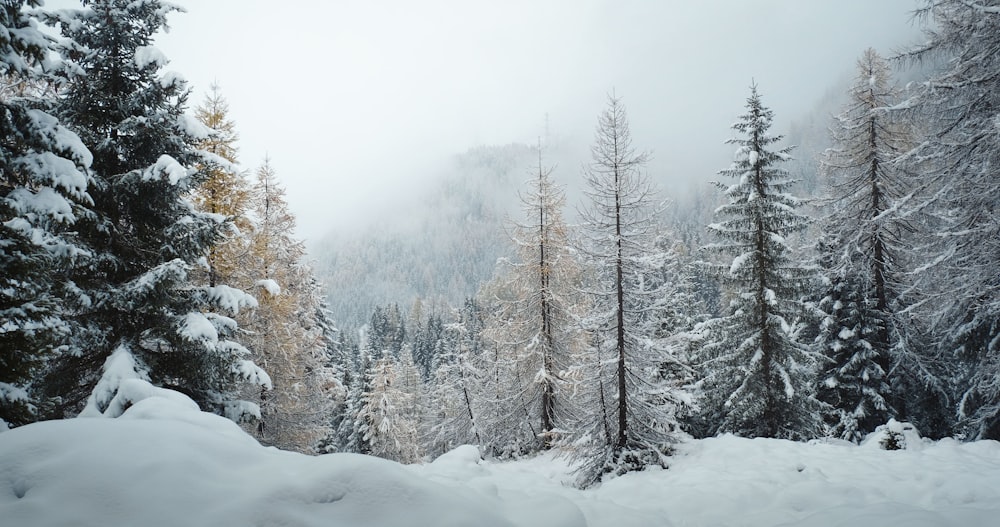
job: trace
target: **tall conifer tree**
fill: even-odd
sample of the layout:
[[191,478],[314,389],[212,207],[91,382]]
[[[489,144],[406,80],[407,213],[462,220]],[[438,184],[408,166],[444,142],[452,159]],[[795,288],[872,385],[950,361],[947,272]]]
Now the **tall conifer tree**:
[[1000,217],[997,213],[1000,191],[1000,177],[996,177],[1000,159],[1000,128],[997,117],[1000,106],[1000,1],[926,0],[918,13],[928,18],[926,43],[904,56],[918,59],[945,60],[943,69],[929,80],[909,104],[929,125],[928,136],[908,159],[921,164],[933,192],[940,228],[932,234],[931,260],[918,269],[923,282],[925,316],[931,323],[943,364],[962,364],[955,378],[958,416],[963,432],[973,438],[1000,439],[1000,274],[996,271],[1000,255]]
[[775,150],[773,146],[783,138],[769,134],[774,112],[763,106],[755,84],[747,101],[746,112],[733,127],[741,136],[727,141],[737,146],[734,163],[720,174],[736,181],[730,185],[718,184],[730,202],[717,210],[720,221],[709,226],[709,230],[722,241],[708,248],[732,258],[731,264],[717,269],[733,295],[727,315],[703,323],[700,330],[705,336],[701,352],[706,394],[705,407],[708,421],[716,424],[714,432],[729,432],[748,437],[805,439],[817,437],[821,431],[818,410],[820,406],[814,395],[816,357],[799,339],[797,334],[798,318],[807,312],[800,299],[811,284],[812,272],[794,261],[787,238],[806,227],[806,218],[795,212],[800,201],[786,192],[793,183],[779,164],[789,158],[789,148]]
[[[41,375],[48,360],[65,350],[62,344],[73,332],[72,320],[65,315],[62,304],[78,296],[71,284],[62,279],[62,269],[90,255],[70,233],[72,224],[87,214],[89,204],[87,168],[93,157],[76,136],[45,111],[50,102],[28,94],[0,93],[0,428],[28,423],[46,415],[51,405],[41,393],[36,378]],[[39,1],[6,1],[0,7],[0,76],[7,82],[21,84],[41,83],[48,81],[38,66],[48,52],[50,41],[36,28],[34,19],[26,14],[24,7],[37,7]]]
[[250,204],[250,184],[237,167],[237,142],[239,138],[235,124],[229,117],[229,107],[218,85],[213,84],[195,113],[197,120],[210,129],[208,137],[199,141],[197,147],[211,156],[201,168],[206,174],[206,180],[194,189],[193,200],[198,210],[224,217],[227,223],[223,238],[210,247],[206,256],[209,286],[214,286],[218,283],[237,283],[246,287],[247,242],[252,226],[248,216]]
[[[58,105],[58,114],[81,138],[93,154],[93,218],[76,224],[94,255],[86,266],[74,269],[72,280],[88,297],[76,309],[82,327],[49,375],[51,394],[63,397],[65,413],[77,412],[87,396],[91,411],[103,412],[122,377],[130,374],[191,395],[202,407],[237,419],[257,411],[254,405],[237,400],[236,393],[240,379],[269,386],[268,376],[249,359],[249,351],[231,339],[237,325],[230,315],[256,304],[252,297],[227,285],[195,286],[189,275],[211,245],[217,242],[224,222],[220,217],[197,211],[186,196],[207,178],[198,168],[206,159],[195,145],[208,137],[204,128],[184,112],[188,93],[185,82],[178,75],[158,73],[167,60],[152,44],[153,36],[166,25],[166,16],[177,8],[158,1],[91,0],[82,9],[57,11],[53,18],[68,39],[61,50],[73,73]],[[108,377],[99,383],[103,371]]]
[[444,327],[442,340],[446,343],[436,361],[433,383],[429,388],[430,408],[427,415],[434,420],[425,443],[427,452],[435,456],[463,444],[474,444],[486,448],[488,440],[485,433],[491,427],[484,418],[484,398],[488,392],[484,387],[484,372],[475,366],[483,350],[482,342],[483,314],[475,300],[467,299],[459,314],[459,320]]
[[594,143],[591,148],[592,160],[585,173],[587,204],[580,212],[584,221],[581,248],[583,259],[592,275],[592,283],[585,287],[591,302],[591,311],[585,323],[596,345],[588,361],[586,385],[599,391],[591,398],[588,420],[578,433],[590,438],[590,443],[577,452],[586,460],[580,472],[580,484],[587,485],[597,481],[604,472],[621,473],[654,465],[666,466],[666,456],[678,438],[675,411],[686,399],[675,387],[656,376],[661,364],[675,360],[651,331],[648,314],[659,309],[666,291],[653,281],[647,280],[657,232],[652,188],[643,170],[649,155],[635,151],[624,106],[619,98],[611,95],[606,109],[599,117]]
[[[886,109],[898,103],[900,97],[893,85],[888,65],[873,49],[867,49],[859,61],[856,81],[849,91],[850,102],[835,121],[833,129],[834,146],[825,152],[822,162],[832,192],[829,211],[824,223],[825,239],[820,248],[824,270],[830,286],[821,306],[826,314],[818,341],[819,350],[826,358],[819,386],[820,399],[832,406],[827,418],[833,435],[857,442],[890,418],[901,415],[891,407],[892,394],[888,375],[893,366],[907,360],[912,353],[908,347],[901,293],[907,286],[905,279],[906,245],[915,226],[903,213],[903,203],[914,193],[915,185],[894,161],[910,148],[911,136],[901,120]],[[900,378],[909,369],[904,367],[894,371]]]
[[533,448],[548,448],[577,418],[571,394],[574,390],[571,379],[566,376],[583,347],[584,339],[577,320],[581,314],[574,311],[579,304],[580,267],[570,249],[567,228],[562,218],[562,209],[565,199],[563,191],[551,181],[551,170],[543,167],[540,148],[536,174],[528,184],[529,190],[521,196],[526,220],[515,225],[512,233],[517,252],[516,258],[498,279],[503,281],[510,296],[503,299],[490,319],[492,340],[504,348],[525,384],[511,387],[536,424],[537,436]]
[[255,358],[271,375],[274,389],[261,391],[262,418],[257,424],[257,434],[261,441],[291,450],[311,452],[329,432],[332,398],[338,389],[334,371],[329,367],[328,346],[320,313],[319,292],[310,267],[306,264],[304,243],[295,237],[295,217],[289,209],[284,189],[269,161],[258,168],[249,200],[253,225],[248,236],[248,250],[241,273],[250,280],[246,287],[253,287],[259,300],[258,308],[242,315],[240,319],[247,332],[246,340],[254,351]]

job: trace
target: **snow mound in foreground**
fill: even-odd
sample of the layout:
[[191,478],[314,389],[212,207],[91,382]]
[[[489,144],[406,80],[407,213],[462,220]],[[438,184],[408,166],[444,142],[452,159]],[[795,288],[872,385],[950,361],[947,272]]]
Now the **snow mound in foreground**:
[[227,419],[194,410],[174,400],[151,396],[138,402],[116,419],[85,418],[37,423],[0,434],[0,524],[21,527],[59,525],[90,526],[278,526],[409,526],[418,525],[465,526],[507,526],[512,525],[496,512],[497,506],[474,492],[430,482],[397,463],[360,455],[342,454],[313,457],[262,447]]
[[834,441],[804,443],[725,436],[681,444],[669,470],[657,468],[617,477],[585,492],[570,487],[571,466],[551,453],[507,464],[483,461],[474,446],[461,446],[429,464],[408,466],[360,455],[340,454],[311,457],[261,446],[229,420],[199,411],[182,395],[142,389],[117,419],[87,418],[39,423],[0,433],[0,524],[22,527],[61,525],[88,526],[405,526],[424,527],[473,526],[572,527],[767,526],[858,527],[876,525],[927,527],[994,525],[1000,514],[1000,442],[986,441],[965,444],[950,440],[932,442],[909,436],[906,450],[889,451]]

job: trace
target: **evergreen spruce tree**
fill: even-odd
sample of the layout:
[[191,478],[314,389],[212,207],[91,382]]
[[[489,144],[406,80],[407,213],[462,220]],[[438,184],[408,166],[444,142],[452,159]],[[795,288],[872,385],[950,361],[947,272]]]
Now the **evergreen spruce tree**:
[[[87,170],[93,157],[76,136],[45,111],[50,102],[29,94],[5,93],[0,96],[0,429],[25,424],[48,415],[53,402],[44,397],[36,380],[43,372],[48,360],[65,350],[63,343],[73,332],[73,321],[62,309],[64,302],[78,296],[71,284],[62,279],[62,269],[90,256],[70,232],[76,220],[87,215],[89,203]],[[47,81],[38,66],[48,52],[50,41],[35,27],[35,20],[26,14],[24,7],[37,7],[39,1],[8,1],[0,5],[0,77],[11,83],[38,83]]]
[[[397,304],[391,304],[385,307],[375,306],[367,329],[368,347],[375,353],[389,352],[397,358],[407,342],[405,322]],[[421,363],[427,358],[420,356]]]
[[370,374],[373,364],[371,353],[367,345],[367,339],[363,336],[359,340],[356,357],[356,365],[351,371],[346,383],[347,389],[344,408],[344,416],[336,432],[340,446],[340,451],[364,454],[370,454],[373,448],[368,438],[369,423],[362,414],[365,403],[365,395],[370,389]]
[[327,433],[316,445],[316,451],[321,454],[343,451],[347,441],[344,433],[345,423],[350,417],[348,413],[348,396],[352,381],[356,373],[356,364],[357,348],[347,333],[341,331],[335,327],[327,299],[323,296],[317,300],[317,314],[316,319],[325,345],[326,368],[332,375],[333,385],[331,391],[332,400],[330,404],[329,413],[330,424]]
[[430,397],[431,410],[428,415],[433,421],[425,450],[432,455],[439,455],[463,444],[483,445],[485,439],[480,430],[482,426],[482,373],[476,366],[476,358],[482,349],[480,337],[483,325],[482,314],[474,300],[469,299],[465,302],[458,321],[445,326],[442,353],[437,357]]
[[440,315],[433,313],[427,317],[426,322],[417,327],[411,325],[414,340],[413,344],[414,358],[424,378],[429,380],[435,365],[440,360],[436,355],[438,346],[443,336],[444,324]]
[[[916,117],[929,123],[928,136],[908,159],[921,166],[936,199],[932,205],[940,224],[927,251],[929,261],[918,268],[923,286],[923,316],[933,324],[930,329],[938,346],[940,363],[961,365],[953,376],[961,431],[969,438],[1000,439],[1000,328],[1000,273],[996,272],[1000,254],[1000,217],[996,214],[1000,185],[996,167],[1000,166],[1000,128],[996,119],[1000,102],[1000,2],[989,0],[973,2],[961,0],[927,0],[919,13],[929,19],[926,43],[904,56],[917,59],[944,60],[945,67],[924,84],[924,88],[910,102]],[[923,374],[924,382],[935,383],[933,371]]]
[[[819,399],[830,406],[827,419],[831,435],[858,442],[890,418],[906,418],[890,405],[893,398],[888,375],[897,363],[905,363],[912,353],[907,344],[901,292],[907,287],[903,265],[906,260],[908,237],[915,229],[910,219],[903,215],[903,203],[914,193],[915,185],[894,161],[910,148],[911,136],[898,117],[886,109],[900,102],[899,94],[892,84],[888,64],[872,49],[867,49],[859,61],[856,81],[849,91],[850,101],[842,114],[837,117],[833,129],[834,147],[826,152],[822,160],[831,187],[830,210],[824,222],[825,240],[820,249],[829,292],[820,304],[826,315],[817,342],[819,352],[826,357],[819,385]],[[902,376],[908,368],[895,369],[895,375]],[[899,382],[912,389],[912,383]]]
[[[153,35],[166,26],[166,16],[178,9],[158,1],[90,0],[79,10],[61,10],[51,17],[67,38],[61,51],[68,64],[69,80],[56,112],[93,153],[93,217],[75,224],[94,256],[71,272],[71,280],[87,296],[77,305],[69,305],[81,326],[47,376],[49,394],[62,397],[65,414],[78,412],[87,398],[90,411],[103,412],[123,375],[133,375],[188,394],[204,408],[238,419],[257,412],[255,405],[236,399],[241,380],[269,386],[268,376],[249,359],[249,352],[231,338],[238,326],[230,315],[257,304],[252,297],[228,285],[198,286],[189,278],[197,263],[219,239],[225,222],[219,217],[197,211],[187,198],[208,176],[198,168],[209,158],[195,146],[208,137],[204,128],[184,113],[188,93],[185,82],[178,75],[158,73],[167,60],[152,44]],[[125,365],[132,372],[111,369]],[[102,370],[109,375],[101,384]]]
[[648,314],[659,307],[666,291],[647,279],[648,263],[657,229],[651,185],[642,171],[648,155],[634,150],[624,106],[619,98],[611,96],[607,108],[599,117],[591,163],[585,172],[587,205],[581,212],[583,227],[582,257],[594,278],[585,287],[591,304],[585,327],[592,332],[596,347],[587,359],[591,366],[583,383],[598,390],[585,424],[578,430],[579,437],[590,438],[576,453],[585,460],[580,472],[580,484],[589,485],[608,472],[622,473],[652,465],[665,466],[671,444],[679,439],[676,411],[686,398],[676,387],[655,378],[661,364],[672,361],[669,350],[652,337]]
[[779,164],[789,157],[789,149],[774,150],[773,145],[782,139],[768,134],[772,121],[772,111],[763,106],[755,84],[747,101],[747,111],[732,128],[742,135],[727,142],[737,145],[734,164],[720,173],[736,181],[730,185],[718,184],[730,202],[717,210],[720,221],[709,226],[709,230],[722,241],[708,248],[732,258],[731,265],[719,266],[718,272],[733,293],[726,316],[707,321],[699,327],[704,339],[700,353],[704,380],[706,421],[717,424],[712,432],[728,432],[748,437],[807,439],[820,435],[819,402],[814,398],[817,358],[798,337],[799,318],[808,312],[800,300],[811,284],[812,272],[794,261],[786,239],[806,226],[806,219],[795,212],[800,201],[786,193],[792,182]]
[[416,376],[415,367],[410,373],[390,354],[384,354],[375,360],[368,374],[368,390],[362,396],[363,403],[359,416],[366,424],[364,439],[370,446],[372,455],[405,463],[415,463],[420,457],[418,423],[408,410],[414,403],[414,395],[405,389],[404,378],[411,373]]

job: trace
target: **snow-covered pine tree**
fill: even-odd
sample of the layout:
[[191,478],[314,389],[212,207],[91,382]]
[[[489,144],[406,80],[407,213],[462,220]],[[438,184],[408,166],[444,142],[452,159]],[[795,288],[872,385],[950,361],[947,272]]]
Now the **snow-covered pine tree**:
[[415,439],[417,452],[422,452],[422,438],[428,436],[431,425],[428,413],[433,410],[428,403],[428,394],[424,379],[414,359],[411,345],[406,344],[396,360],[398,376],[398,388],[408,396],[407,404],[401,407],[401,415],[415,423],[417,434]]
[[[74,260],[90,256],[70,233],[71,225],[86,212],[89,203],[87,169],[93,158],[77,137],[44,110],[50,103],[33,96],[6,92],[0,96],[0,322],[0,429],[24,424],[45,416],[50,406],[33,381],[41,375],[47,360],[64,349],[61,344],[72,332],[72,321],[62,309],[64,302],[77,295],[60,276]],[[36,21],[23,10],[24,6],[37,7],[38,0],[4,2],[0,7],[0,77],[11,83],[35,83],[45,81],[39,67],[49,49],[49,40],[36,28]]]
[[332,313],[325,295],[321,295],[316,302],[316,319],[325,348],[326,368],[330,373],[335,384],[328,391],[331,397],[329,412],[330,425],[326,435],[316,443],[316,453],[325,454],[342,451],[347,442],[343,434],[345,423],[350,417],[348,413],[348,397],[351,385],[357,370],[355,359],[357,355],[357,347],[347,333],[342,332],[334,326]]
[[[679,440],[675,410],[686,398],[678,389],[654,379],[661,364],[670,360],[669,351],[649,333],[648,314],[658,308],[664,297],[664,290],[647,280],[648,262],[657,229],[652,187],[642,170],[648,156],[634,150],[625,109],[620,98],[611,95],[606,110],[599,116],[591,162],[585,173],[587,206],[580,211],[583,220],[581,256],[593,280],[583,288],[591,303],[586,326],[593,333],[596,346],[588,358],[590,376],[582,381],[585,386],[606,388],[594,399],[602,403],[586,409],[589,414],[578,432],[577,458],[583,458],[579,481],[583,486],[598,481],[602,474],[640,469],[652,464],[665,466],[671,444]],[[598,377],[603,371],[608,377]]]
[[572,367],[584,344],[583,334],[577,322],[580,314],[573,311],[579,306],[580,269],[570,248],[567,227],[562,218],[562,208],[565,202],[564,191],[551,181],[551,169],[544,168],[540,149],[538,164],[521,197],[526,220],[513,226],[511,234],[515,247],[516,256],[497,278],[509,294],[499,299],[497,308],[489,319],[491,340],[502,347],[501,352],[511,357],[521,384],[509,387],[531,416],[537,436],[533,445],[524,445],[531,450],[550,447],[578,420],[573,402],[571,380],[564,376]]
[[[390,352],[394,357],[398,357],[407,341],[407,332],[404,318],[401,313],[397,304],[391,304],[385,307],[376,306],[371,316],[367,329],[368,346],[373,353],[380,354],[386,351]],[[422,362],[424,357],[420,356]]]
[[303,331],[304,375],[299,388],[300,400],[305,412],[296,420],[300,431],[298,449],[307,453],[322,453],[321,442],[335,431],[331,417],[334,413],[342,411],[346,396],[345,369],[349,361],[338,338],[339,330],[335,327],[326,303],[326,293],[310,266],[300,263],[306,278],[301,286],[300,301],[293,323]]
[[909,159],[925,163],[925,175],[932,183],[935,196],[939,198],[934,208],[942,225],[933,237],[939,243],[929,262],[919,268],[925,287],[927,313],[944,362],[964,365],[957,378],[958,416],[966,437],[1000,439],[1000,274],[996,271],[1000,255],[1000,217],[997,213],[1000,185],[996,167],[1000,166],[1000,128],[997,117],[1000,106],[1000,0],[926,0],[920,13],[930,19],[926,29],[927,42],[904,56],[920,60],[944,59],[945,67],[928,81],[909,104],[928,124],[930,133]]
[[434,364],[439,360],[436,356],[437,349],[442,338],[444,329],[444,324],[440,315],[436,313],[431,313],[424,322],[409,326],[412,330],[414,359],[425,379],[430,379]]
[[[408,393],[403,387],[403,379],[408,373],[390,353],[384,353],[373,363],[368,375],[368,390],[362,395],[363,405],[360,410],[359,417],[365,424],[364,440],[370,445],[370,454],[402,463],[413,463],[420,459],[418,423],[408,411],[414,403],[412,393]],[[417,376],[415,368],[412,373]]]
[[817,358],[798,338],[799,318],[808,312],[800,298],[809,290],[814,272],[793,260],[786,238],[806,227],[807,220],[795,211],[800,201],[785,192],[793,183],[779,164],[789,157],[789,148],[774,151],[773,147],[782,137],[769,135],[773,112],[762,104],[757,88],[754,84],[746,106],[747,110],[732,127],[742,136],[727,141],[737,146],[734,164],[719,173],[736,181],[730,185],[718,184],[730,202],[716,210],[720,221],[707,227],[721,241],[707,248],[733,258],[730,265],[718,266],[719,274],[731,292],[732,298],[726,315],[705,322],[698,327],[703,339],[699,353],[703,377],[705,418],[716,426],[709,433],[730,432],[741,436],[804,439],[817,437],[821,434],[820,403],[814,398]]
[[425,443],[425,450],[434,457],[463,444],[484,445],[480,431],[482,400],[482,372],[476,368],[476,358],[482,349],[480,335],[483,325],[482,314],[475,301],[470,299],[465,302],[458,321],[444,326],[443,342],[446,343],[437,357],[432,383],[429,388],[430,408],[427,415],[433,422]]
[[663,351],[660,361],[650,373],[651,385],[655,387],[651,392],[650,399],[655,402],[658,398],[657,391],[665,390],[667,394],[664,404],[679,406],[677,410],[678,414],[691,415],[695,410],[693,398],[689,392],[681,392],[681,388],[695,382],[695,372],[691,365],[693,361],[693,342],[698,338],[693,332],[698,323],[709,318],[693,268],[681,258],[685,246],[668,230],[662,228],[654,238],[651,252],[638,261],[643,290],[658,291],[658,298],[644,313],[640,320],[645,327],[640,331],[650,342],[650,346]]
[[[86,301],[71,307],[81,326],[47,377],[47,390],[63,399],[62,410],[68,415],[80,410],[89,393],[90,410],[103,412],[122,375],[144,376],[155,384],[187,393],[204,408],[238,419],[258,411],[255,405],[236,399],[237,387],[243,381],[269,386],[268,376],[249,359],[249,351],[231,339],[238,325],[228,315],[257,304],[252,297],[228,285],[196,286],[188,275],[220,235],[225,223],[217,216],[197,211],[187,197],[207,176],[197,168],[208,159],[195,145],[208,137],[205,127],[184,113],[188,90],[180,76],[159,73],[167,59],[152,45],[153,35],[166,26],[166,15],[179,9],[159,1],[89,0],[82,9],[55,11],[48,19],[60,27],[65,38],[60,51],[67,62],[68,82],[55,111],[93,153],[93,216],[75,225],[94,255],[85,266],[75,267],[69,277],[86,295]],[[102,369],[110,376],[101,384]]]
[[834,146],[826,151],[821,160],[831,193],[827,214],[823,221],[824,239],[818,248],[828,291],[820,306],[825,314],[817,341],[818,351],[826,358],[819,379],[818,398],[829,405],[826,417],[830,435],[857,442],[891,418],[903,418],[893,406],[888,373],[901,377],[909,368],[893,369],[894,364],[906,361],[914,352],[908,348],[905,326],[909,317],[902,315],[901,292],[906,288],[904,262],[915,226],[902,205],[913,195],[916,185],[895,160],[911,147],[912,135],[899,117],[887,109],[900,101],[900,94],[893,84],[888,64],[870,47],[859,60],[857,78],[848,93],[850,100],[832,127]]
[[365,454],[371,454],[371,446],[370,441],[366,439],[369,425],[362,415],[362,411],[365,405],[365,395],[369,390],[369,373],[374,362],[367,344],[367,337],[362,333],[358,341],[353,367],[348,372],[345,383],[346,391],[343,418],[339,421],[339,425],[335,432],[338,451]]

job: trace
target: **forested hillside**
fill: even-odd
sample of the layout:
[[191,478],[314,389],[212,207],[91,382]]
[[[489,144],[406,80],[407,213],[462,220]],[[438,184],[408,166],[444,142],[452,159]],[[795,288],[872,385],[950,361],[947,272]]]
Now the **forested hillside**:
[[366,322],[375,306],[396,303],[408,309],[418,299],[440,311],[460,304],[467,297],[473,296],[492,273],[498,259],[509,252],[505,231],[507,218],[518,209],[515,190],[528,176],[528,169],[538,149],[526,145],[511,144],[500,146],[480,146],[456,156],[438,173],[427,176],[429,184],[413,196],[407,206],[387,218],[372,218],[368,227],[355,232],[334,232],[311,247],[317,271],[328,286],[330,306],[336,320],[346,327],[358,328]]

